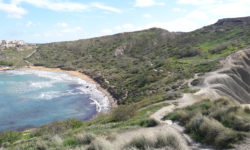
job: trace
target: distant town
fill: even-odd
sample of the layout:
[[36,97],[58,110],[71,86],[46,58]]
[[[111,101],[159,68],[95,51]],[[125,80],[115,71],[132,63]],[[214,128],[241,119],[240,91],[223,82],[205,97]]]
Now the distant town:
[[21,47],[29,45],[23,41],[19,40],[0,40],[0,47],[2,48],[6,48]]
[[21,40],[0,40],[0,50],[11,49],[9,48],[14,48],[19,51],[23,51],[22,50],[33,48],[31,47],[35,46],[34,44],[30,44],[25,42]]

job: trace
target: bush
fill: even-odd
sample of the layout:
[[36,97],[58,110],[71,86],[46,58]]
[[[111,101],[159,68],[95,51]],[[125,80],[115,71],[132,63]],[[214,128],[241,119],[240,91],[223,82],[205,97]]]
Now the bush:
[[249,107],[245,107],[244,110],[245,113],[250,114],[250,108]]
[[22,135],[22,133],[21,132],[11,131],[7,131],[0,134],[0,145],[2,145],[4,143],[9,142],[7,143],[12,143],[20,139]]
[[122,105],[120,106],[119,106],[113,110],[111,115],[112,121],[125,121],[131,118],[135,115],[136,111],[136,106],[130,105]]
[[145,127],[154,127],[158,125],[158,123],[153,119],[146,119],[148,120],[144,120],[140,122],[140,126]]
[[113,150],[113,148],[111,144],[107,141],[102,139],[95,139],[97,140],[93,141],[87,149],[88,150]]
[[157,134],[156,140],[154,144],[155,149],[156,148],[159,148],[170,147],[177,150],[181,149],[181,145],[182,145],[179,140],[178,137],[172,134],[167,135],[169,134],[162,135],[164,134],[159,134],[158,136]]
[[150,148],[154,147],[154,142],[151,140],[143,136],[139,136],[141,137],[137,137],[133,139],[127,144],[125,145],[124,149],[131,149],[135,148],[139,150],[148,150]]
[[163,120],[169,120],[178,121],[182,121],[180,122],[184,125],[192,118],[194,113],[188,113],[184,110],[180,109],[176,111],[168,114],[169,115],[164,116]]
[[125,145],[123,149],[129,150],[134,149],[143,150],[160,149],[167,148],[165,149],[170,149],[181,150],[186,149],[186,146],[184,141],[182,141],[178,135],[174,133],[164,132],[164,131],[160,133],[154,133],[154,135],[149,137],[141,136],[133,138],[130,142]]
[[239,104],[233,101],[225,99],[217,99],[219,100],[212,101],[208,100],[204,100],[193,105],[182,109],[179,109],[165,116],[164,119],[169,119],[179,121],[186,127],[186,132],[190,134],[193,138],[200,142],[212,145],[223,148],[231,147],[235,143],[243,138],[241,131],[246,132],[250,131],[250,119],[249,114],[246,113],[244,109],[239,106]]
[[227,49],[228,47],[228,45],[224,45],[226,44],[222,45],[221,45],[213,49],[209,50],[209,53],[214,54],[220,53],[222,51]]
[[67,138],[65,141],[64,139],[63,146],[66,146],[64,147],[71,146],[69,147],[74,146],[78,145],[78,144],[75,138]]
[[55,135],[59,134],[58,135],[62,134],[69,129],[75,129],[81,127],[83,123],[81,121],[74,119],[67,119],[69,120],[61,121],[56,121],[47,125],[45,125],[35,130],[33,134],[34,134],[34,136],[51,135]]
[[37,141],[36,144],[36,149],[39,150],[47,150],[48,148],[47,144],[43,141]]
[[216,146],[225,148],[232,147],[232,143],[234,143],[240,140],[241,138],[240,134],[228,128],[226,128],[219,122],[211,118],[208,118],[199,114],[192,118],[191,120],[187,126],[187,132],[191,134],[195,139],[201,142],[214,145]]
[[87,145],[91,143],[91,142],[95,140],[95,136],[92,134],[86,133],[88,134],[79,134],[76,136],[76,140],[79,145]]
[[240,131],[250,131],[250,120],[246,118],[242,117],[242,113],[243,115],[245,112],[245,110],[243,110],[238,106],[231,106],[229,107],[225,107],[214,112],[209,115],[223,123],[226,126],[234,129]]

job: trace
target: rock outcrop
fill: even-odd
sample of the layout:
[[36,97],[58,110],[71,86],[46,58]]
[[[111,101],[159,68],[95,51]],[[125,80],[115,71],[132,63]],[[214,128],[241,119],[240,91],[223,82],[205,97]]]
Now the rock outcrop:
[[220,69],[216,71],[208,73],[203,77],[199,79],[201,83],[197,85],[201,87],[201,89],[200,93],[210,93],[210,97],[213,92],[215,94],[214,96],[218,98],[218,95],[233,99],[243,104],[249,104],[250,102],[250,49],[244,49],[246,50],[239,51],[227,57],[227,59],[222,62],[223,67]]

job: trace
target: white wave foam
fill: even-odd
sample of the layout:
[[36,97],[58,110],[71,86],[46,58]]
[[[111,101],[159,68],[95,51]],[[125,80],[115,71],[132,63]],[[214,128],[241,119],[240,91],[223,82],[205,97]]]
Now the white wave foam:
[[[65,73],[50,71],[30,70],[10,70],[9,73],[19,75],[35,75],[46,79],[50,81],[42,82],[34,82],[30,84],[31,87],[36,88],[42,88],[49,87],[53,86],[54,83],[62,82],[66,82],[73,83],[81,85],[81,86],[77,88],[81,91],[81,94],[88,94],[93,102],[96,106],[96,110],[99,112],[107,112],[109,111],[111,106],[110,102],[108,98],[105,94],[98,90],[95,84],[89,83],[86,81],[80,78]],[[48,100],[51,99],[58,97],[64,96],[68,94],[73,94],[69,92],[65,91],[64,93],[60,93],[57,91],[50,91],[52,92],[47,92],[39,94],[39,98]],[[80,93],[75,93],[75,94],[79,94]]]
[[75,93],[70,90],[65,92],[57,91],[53,91],[40,93],[37,97],[39,99],[50,100],[52,99],[61,97],[71,95],[75,95],[80,93]]
[[41,88],[39,89],[45,88],[52,87],[54,83],[55,82],[30,82],[29,85],[30,87],[35,88]]

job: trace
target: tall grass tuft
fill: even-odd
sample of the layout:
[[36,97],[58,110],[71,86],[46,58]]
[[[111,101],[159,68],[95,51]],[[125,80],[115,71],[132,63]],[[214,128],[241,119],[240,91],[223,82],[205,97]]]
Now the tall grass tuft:
[[209,118],[200,114],[198,114],[190,121],[186,128],[187,128],[187,132],[191,134],[195,139],[201,142],[211,144],[220,147],[232,147],[232,143],[236,143],[235,142],[240,140],[241,136],[239,136],[239,134],[228,128],[224,127],[221,123],[216,120],[212,118]]
[[155,135],[149,137],[143,136],[139,136],[134,138],[122,148],[125,150],[144,150],[161,149],[167,149],[182,150],[186,150],[187,148],[186,144],[185,146],[185,141],[182,141],[181,137],[178,135],[174,133],[169,133],[165,131],[161,132],[157,132],[153,134]]
[[111,144],[107,141],[103,139],[97,138],[99,139],[94,139],[96,140],[92,141],[90,145],[87,149],[88,150],[114,150]]

